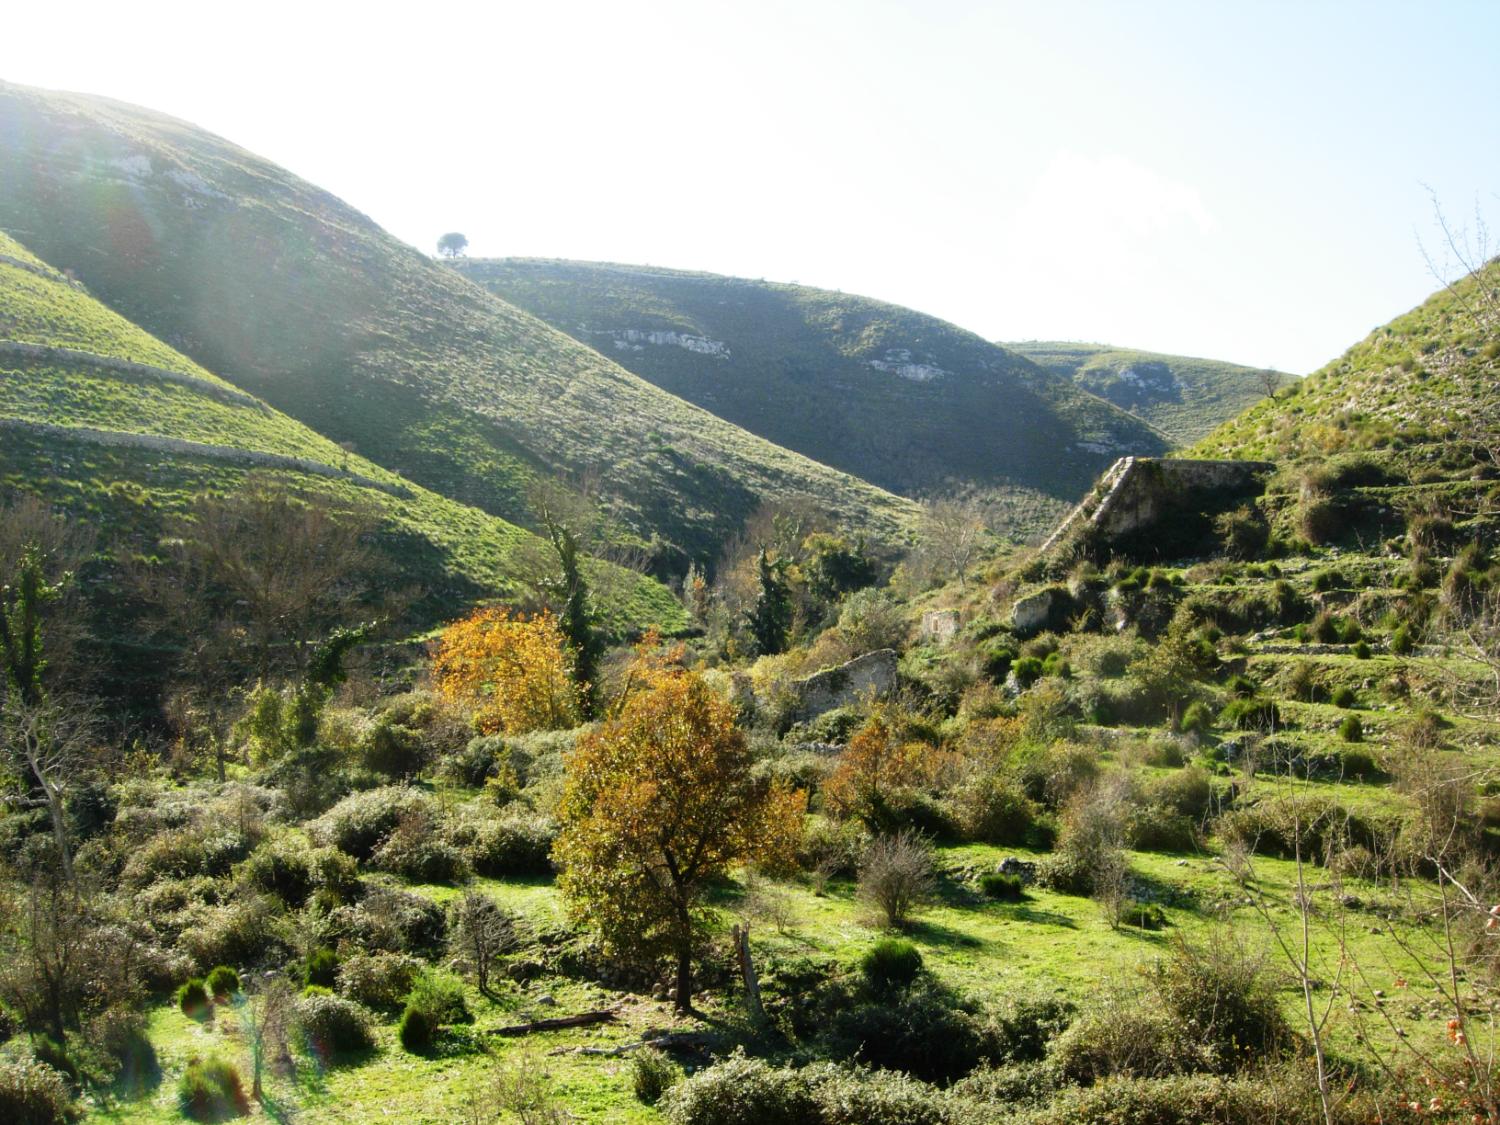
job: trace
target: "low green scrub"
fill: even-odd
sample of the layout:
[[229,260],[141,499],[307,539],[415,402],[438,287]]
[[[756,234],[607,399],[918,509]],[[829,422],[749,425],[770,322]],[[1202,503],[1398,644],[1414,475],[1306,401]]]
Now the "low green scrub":
[[202,1122],[221,1121],[248,1113],[249,1106],[238,1070],[232,1064],[220,1058],[191,1059],[178,1081],[177,1096],[179,1108],[185,1116]]

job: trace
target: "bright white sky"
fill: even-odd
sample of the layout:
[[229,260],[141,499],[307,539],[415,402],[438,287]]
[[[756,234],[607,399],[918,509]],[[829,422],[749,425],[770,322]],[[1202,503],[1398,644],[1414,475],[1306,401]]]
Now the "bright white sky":
[[910,305],[996,339],[1090,340],[1309,371],[1435,288],[1419,244],[1439,250],[1426,183],[1454,218],[1472,223],[1476,205],[1500,229],[1500,2],[1012,0],[1008,2],[536,0],[474,4],[111,3],[10,4],[4,18],[0,78],[140,102],[207,127],[331,190],[423,250],[449,228],[467,233],[473,254],[551,256],[647,263],[840,288]]

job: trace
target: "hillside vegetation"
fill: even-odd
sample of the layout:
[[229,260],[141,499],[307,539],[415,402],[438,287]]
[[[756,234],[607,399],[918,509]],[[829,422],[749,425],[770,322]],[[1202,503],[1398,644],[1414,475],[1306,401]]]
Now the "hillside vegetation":
[[274,165],[184,122],[104,99],[42,91],[0,84],[0,222],[46,260],[76,273],[105,303],[217,373],[335,442],[349,442],[368,459],[450,498],[513,521],[530,522],[526,491],[539,476],[589,477],[615,502],[617,516],[641,540],[653,540],[656,566],[681,573],[690,558],[708,561],[761,503],[801,498],[840,512],[878,543],[897,542],[914,509],[889,493],[778,447],[682,402],[402,244],[342,202]]
[[646,380],[764,438],[902,494],[914,496],[970,487],[994,491],[1006,500],[998,509],[1003,527],[1019,537],[1039,531],[1117,455],[1161,453],[1167,442],[1149,426],[1070,384],[1050,379],[1025,359],[933,317],[868,298],[802,286],[638,266],[532,259],[457,260],[456,270],[620,363]]
[[1174,447],[1191,444],[1267,395],[1267,380],[1272,387],[1283,387],[1293,382],[1295,377],[1278,372],[1253,368],[1222,361],[1149,352],[1097,344],[1019,340],[1001,345],[1149,422],[1170,438]]
[[[0,234],[0,485],[35,494],[101,535],[100,549],[153,552],[171,522],[201,494],[234,492],[250,476],[300,495],[319,495],[339,504],[369,507],[378,513],[382,539],[395,564],[394,585],[416,584],[423,591],[421,616],[428,623],[476,599],[516,594],[514,555],[532,535],[473,507],[448,500],[350,452],[218,377],[96,301],[82,285],[55,270],[7,235]],[[683,614],[669,590],[642,576],[613,571],[603,614],[615,629],[681,628]]]

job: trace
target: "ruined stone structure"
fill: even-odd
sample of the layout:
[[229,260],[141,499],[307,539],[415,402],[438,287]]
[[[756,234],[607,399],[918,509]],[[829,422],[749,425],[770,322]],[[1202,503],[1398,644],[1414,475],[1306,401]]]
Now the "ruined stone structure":
[[1259,484],[1276,468],[1271,462],[1228,460],[1199,460],[1123,457],[1102,476],[1093,493],[1077,506],[1042,545],[1044,553],[1075,534],[1085,534],[1108,543],[1146,530],[1186,502],[1213,503],[1215,497],[1232,498],[1259,491]]
[[889,694],[896,684],[898,657],[894,650],[882,649],[858,657],[842,665],[821,671],[793,682],[789,688],[795,699],[790,716],[792,722],[809,720],[836,708],[850,705],[870,697],[881,698]]

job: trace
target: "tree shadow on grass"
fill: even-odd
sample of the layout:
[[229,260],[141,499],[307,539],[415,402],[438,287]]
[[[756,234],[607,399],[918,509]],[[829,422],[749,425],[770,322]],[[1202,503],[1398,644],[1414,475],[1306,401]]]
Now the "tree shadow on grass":
[[986,940],[959,929],[926,919],[920,919],[909,923],[905,929],[906,933],[932,945],[953,949],[979,949],[990,943]]
[[1001,903],[995,904],[1002,908],[1003,916],[1010,920],[1051,925],[1069,929],[1078,929],[1078,924],[1071,916],[1052,910],[1039,907],[1024,899],[1021,903]]

